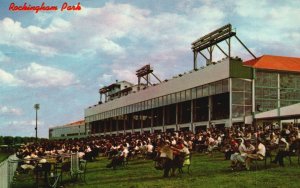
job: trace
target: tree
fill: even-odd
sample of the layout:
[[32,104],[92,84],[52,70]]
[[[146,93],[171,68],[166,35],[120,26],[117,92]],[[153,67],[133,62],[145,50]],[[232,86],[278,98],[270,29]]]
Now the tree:
[[4,142],[5,145],[9,145],[9,146],[13,144],[14,142],[14,138],[11,136],[6,136],[3,138]]
[[20,144],[23,143],[23,138],[19,136],[16,136],[14,139],[14,143],[16,144]]
[[3,137],[1,135],[0,137],[0,145],[3,145],[4,143]]

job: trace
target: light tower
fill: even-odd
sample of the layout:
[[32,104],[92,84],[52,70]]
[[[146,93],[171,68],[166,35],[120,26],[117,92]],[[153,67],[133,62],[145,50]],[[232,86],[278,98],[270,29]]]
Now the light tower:
[[35,104],[34,107],[36,111],[36,125],[35,130],[36,136],[35,143],[37,143],[37,128],[38,114],[38,110],[40,109],[40,105],[39,104]]

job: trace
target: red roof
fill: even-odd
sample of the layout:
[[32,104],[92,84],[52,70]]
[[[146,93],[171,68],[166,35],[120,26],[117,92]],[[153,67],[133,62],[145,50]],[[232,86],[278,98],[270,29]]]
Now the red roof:
[[263,55],[264,56],[244,62],[244,65],[253,67],[254,68],[261,69],[278,70],[285,71],[300,72],[300,58],[292,57],[277,56],[269,55]]
[[66,125],[64,126],[76,126],[82,124],[84,124],[84,120],[80,120],[80,121],[73,122]]

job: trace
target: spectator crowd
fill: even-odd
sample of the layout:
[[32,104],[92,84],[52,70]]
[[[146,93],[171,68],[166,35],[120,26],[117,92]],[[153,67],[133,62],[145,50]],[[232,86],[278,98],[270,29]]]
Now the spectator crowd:
[[[225,160],[230,160],[231,169],[241,168],[250,169],[250,165],[253,160],[263,160],[269,152],[273,152],[276,156],[272,162],[284,166],[283,158],[289,155],[296,154],[299,150],[300,131],[296,125],[290,124],[281,129],[277,125],[257,126],[234,126],[230,128],[218,128],[213,126],[203,129],[199,129],[196,133],[179,131],[175,132],[146,133],[140,134],[132,134],[113,136],[93,136],[85,138],[62,140],[43,140],[38,143],[33,143],[24,145],[18,150],[17,155],[20,159],[41,158],[45,156],[61,156],[78,151],[79,157],[89,161],[93,161],[100,155],[108,157],[109,161],[107,167],[115,168],[119,165],[125,165],[129,159],[140,157],[146,159],[151,159],[159,161],[156,167],[165,169],[164,176],[168,176],[169,172],[175,165],[170,161],[175,161],[175,163],[180,163],[179,169],[186,164],[190,164],[189,158],[190,152],[202,152],[208,155],[214,155],[214,149],[223,152]],[[158,158],[168,159],[161,164],[162,160],[158,160]],[[28,163],[23,168],[31,168]],[[180,159],[181,153],[183,157]]]

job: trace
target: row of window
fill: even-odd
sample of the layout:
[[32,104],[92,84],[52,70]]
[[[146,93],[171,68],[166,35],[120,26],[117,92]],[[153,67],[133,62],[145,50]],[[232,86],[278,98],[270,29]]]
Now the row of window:
[[217,94],[224,93],[229,91],[228,83],[228,79],[227,79],[215,82],[201,86],[175,93],[170,94],[152,99],[134,104],[123,107],[88,117],[86,117],[86,121],[89,122],[112,117],[136,112],[168,105],[172,104],[186,101],[203,97]]
[[257,71],[256,74],[256,83],[255,81],[256,86],[269,87],[276,87],[274,88],[278,87],[278,73],[273,72]]
[[252,82],[249,80],[240,79],[236,78],[233,78],[232,81],[232,91],[238,91],[251,92],[252,90]]
[[265,71],[257,71],[256,74],[256,87],[269,87],[278,88],[278,75],[279,73],[280,87],[281,88],[300,89],[300,74],[286,73],[267,72]]
[[[259,112],[272,110],[278,108],[278,106],[279,104],[277,99],[257,99],[256,102],[256,111],[260,111]],[[280,107],[283,107],[295,104],[300,102],[300,100],[280,100]]]
[[[127,130],[145,128],[161,126],[165,126],[177,124],[182,124],[194,122],[208,121],[209,119],[214,120],[229,119],[229,93],[225,93],[212,96],[210,119],[209,116],[209,97],[205,97],[197,99],[191,101],[187,101],[162,107],[157,108],[133,113],[114,117],[92,122],[91,124],[91,129],[92,133],[106,132],[126,129]],[[243,106],[241,110],[234,114],[240,114],[245,115]]]
[[[278,89],[276,88],[256,88],[255,94],[256,92],[256,98],[259,99],[278,99]],[[280,99],[283,100],[300,100],[300,88],[299,90],[295,89],[280,89]]]
[[256,98],[269,99],[277,99],[278,97],[278,89],[276,88],[270,88],[256,87],[255,92],[255,96]]
[[256,102],[256,111],[260,112],[264,111],[268,111],[274,109],[276,109],[278,105],[278,100],[274,99],[276,100],[266,99],[257,99]]
[[280,74],[280,87],[283,88],[289,88],[300,89],[300,74],[294,74],[288,73],[290,74],[285,73],[281,73],[283,74]]
[[234,78],[233,80],[232,78],[232,117],[235,118],[242,117],[246,115],[251,115],[252,109],[252,82],[253,81]]
[[299,90],[293,89],[281,89],[280,92],[280,99],[283,100],[296,100],[300,102],[300,88]]
[[[300,75],[291,73],[282,73],[257,71],[256,76],[255,96],[256,100],[256,111],[266,111],[276,109],[278,106],[278,100],[280,100],[280,106],[282,107],[294,104],[300,102]],[[278,75],[279,73],[280,89],[278,90]],[[280,91],[280,96],[278,96],[278,91]]]

